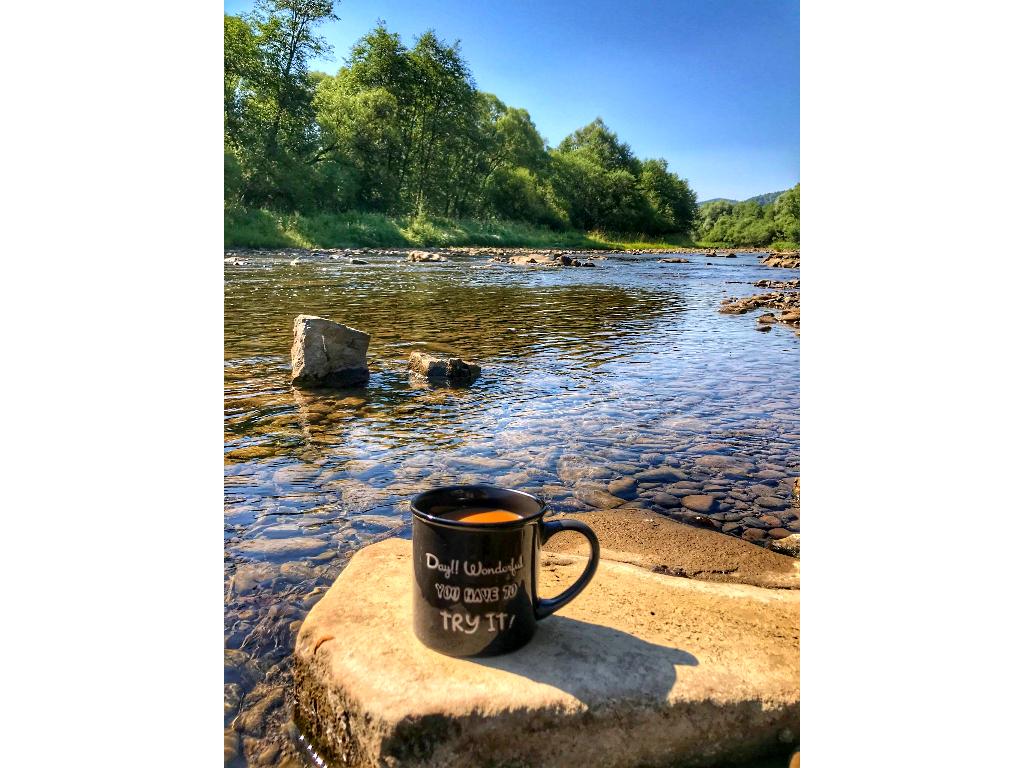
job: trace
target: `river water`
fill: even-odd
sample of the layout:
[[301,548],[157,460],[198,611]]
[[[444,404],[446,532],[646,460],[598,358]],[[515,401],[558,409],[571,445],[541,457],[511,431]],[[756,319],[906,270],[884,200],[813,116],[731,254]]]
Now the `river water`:
[[[301,765],[288,715],[293,641],[302,619],[358,548],[388,536],[408,536],[408,498],[426,487],[452,483],[485,482],[526,490],[546,498],[555,512],[607,508],[609,486],[628,502],[763,543],[768,529],[799,531],[799,510],[790,508],[793,482],[799,475],[799,337],[787,326],[757,332],[755,316],[719,314],[721,299],[764,292],[751,284],[760,279],[791,280],[797,271],[763,267],[752,253],[729,259],[690,254],[691,264],[658,263],[658,256],[619,254],[596,260],[596,268],[537,268],[492,264],[483,256],[454,257],[447,263],[408,263],[393,255],[360,255],[369,265],[288,255],[245,256],[243,265],[225,265],[225,760],[230,765]],[[370,332],[370,383],[362,390],[298,391],[289,386],[291,322],[298,313],[319,315]],[[408,379],[406,361],[415,348],[457,354],[480,363],[484,374],[468,389],[433,388]],[[699,516],[680,507],[679,498],[708,493],[718,500],[715,512]]]

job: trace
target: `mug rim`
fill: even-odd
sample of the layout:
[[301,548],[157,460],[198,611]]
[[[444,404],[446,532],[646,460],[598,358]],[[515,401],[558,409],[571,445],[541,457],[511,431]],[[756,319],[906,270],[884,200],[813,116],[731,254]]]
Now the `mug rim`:
[[[487,484],[460,484],[436,487],[419,493],[411,499],[410,506],[414,517],[434,525],[459,529],[492,530],[507,530],[523,526],[540,518],[547,510],[547,504],[540,498],[524,491]],[[426,495],[453,491],[462,489],[478,489],[487,491],[496,490],[521,496],[535,503],[538,507],[537,511],[516,520],[492,523],[477,523],[458,521],[433,515],[417,507],[417,503]]]

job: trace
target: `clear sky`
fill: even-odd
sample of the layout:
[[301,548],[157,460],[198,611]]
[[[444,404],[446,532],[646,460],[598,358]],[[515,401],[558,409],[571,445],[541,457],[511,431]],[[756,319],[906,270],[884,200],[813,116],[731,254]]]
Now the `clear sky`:
[[[448,43],[459,39],[479,89],[492,92],[508,105],[526,108],[550,145],[599,116],[641,157],[665,157],[671,170],[688,179],[701,200],[717,197],[740,199],[787,188],[799,181],[799,0],[503,0],[337,0],[335,10],[340,19],[319,29],[335,49],[331,60],[313,61],[313,68],[333,73],[343,64],[353,43],[381,19],[411,47],[416,36],[431,27]],[[250,11],[253,0],[225,0],[226,13]]]

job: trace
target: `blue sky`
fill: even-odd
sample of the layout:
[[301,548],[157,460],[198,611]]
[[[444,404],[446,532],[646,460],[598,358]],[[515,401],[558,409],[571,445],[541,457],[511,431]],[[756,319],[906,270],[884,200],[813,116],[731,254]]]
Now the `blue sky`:
[[[690,0],[635,2],[595,0],[340,0],[335,7],[340,20],[319,28],[334,48],[333,59],[314,62],[313,68],[333,73],[343,64],[353,43],[381,19],[410,46],[421,32],[433,28],[447,42],[459,41],[479,88],[495,94],[510,106],[527,108],[542,135],[553,145],[599,115],[641,157],[665,157],[671,170],[688,179],[701,200],[717,197],[741,199],[790,187],[799,180],[799,0]],[[252,8],[252,0],[225,0],[226,13],[246,12]]]

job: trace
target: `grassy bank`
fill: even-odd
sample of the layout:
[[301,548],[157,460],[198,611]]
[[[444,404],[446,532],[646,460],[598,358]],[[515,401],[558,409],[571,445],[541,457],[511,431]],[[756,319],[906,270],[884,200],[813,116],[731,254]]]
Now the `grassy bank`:
[[616,249],[693,247],[693,241],[687,235],[648,236],[641,234],[626,235],[595,232],[585,233],[572,230],[556,231],[543,227],[510,221],[452,220],[429,217],[389,217],[378,214],[354,212],[315,215],[283,214],[262,210],[229,209],[224,212],[225,247],[300,247],[304,248],[489,246],[590,249]]
[[791,241],[777,240],[768,245],[752,245],[748,243],[700,242],[696,245],[703,248],[725,248],[729,249],[744,248],[749,248],[753,250],[761,251],[769,249],[777,251],[798,251],[800,248],[799,243]]

